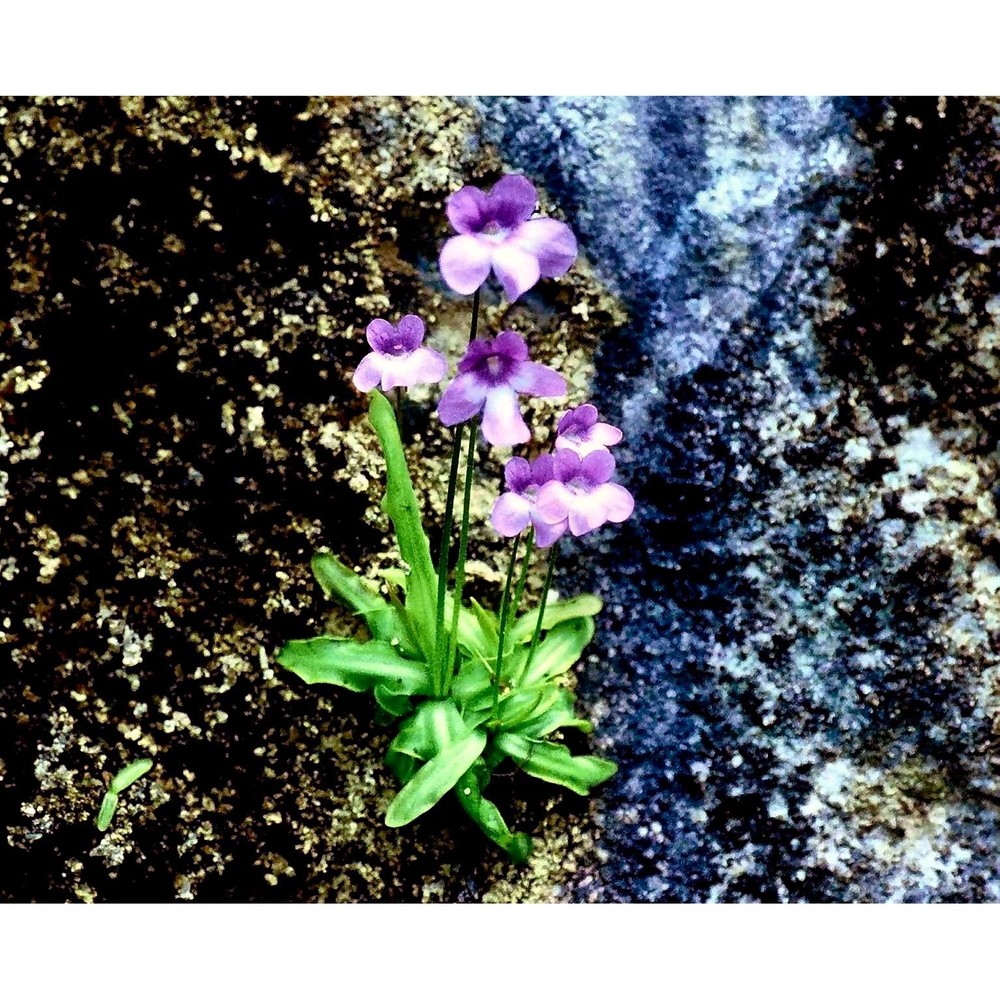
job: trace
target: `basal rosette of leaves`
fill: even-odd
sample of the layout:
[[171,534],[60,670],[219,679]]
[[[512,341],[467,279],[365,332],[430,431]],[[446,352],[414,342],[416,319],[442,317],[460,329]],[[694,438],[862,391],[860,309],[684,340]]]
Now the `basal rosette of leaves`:
[[[593,596],[547,602],[558,542],[567,531],[575,537],[630,516],[634,503],[626,488],[609,481],[616,465],[608,449],[621,440],[620,430],[599,422],[590,403],[563,416],[553,453],[506,463],[507,491],[496,500],[491,522],[498,533],[514,540],[498,613],[463,598],[471,486],[479,427],[488,443],[503,446],[526,444],[532,436],[519,411],[519,395],[564,396],[566,383],[555,371],[530,361],[524,339],[510,330],[476,340],[480,286],[493,271],[511,301],[541,278],[563,275],[576,257],[576,240],[565,223],[534,217],[535,189],[524,177],[507,176],[488,193],[466,187],[449,198],[448,216],[458,233],[442,250],[441,267],[446,284],[461,294],[475,293],[469,347],[438,406],[440,422],[456,429],[441,551],[434,564],[402,443],[402,388],[422,382],[440,382],[449,368],[444,356],[422,347],[424,324],[417,316],[405,316],[396,327],[379,318],[368,325],[369,353],[353,376],[356,387],[371,394],[369,416],[385,458],[386,486],[382,507],[392,523],[405,569],[387,575],[388,600],[329,551],[315,554],[311,568],[324,591],[364,619],[370,637],[365,641],[326,635],[285,643],[276,660],[307,683],[329,683],[374,696],[384,718],[399,725],[385,761],[402,786],[384,816],[388,827],[405,827],[453,792],[472,821],[516,862],[527,861],[533,845],[528,834],[512,832],[486,791],[496,769],[509,760],[527,774],[584,795],[616,773],[616,764],[591,755],[574,755],[560,738],[563,730],[591,731],[590,722],[576,716],[574,697],[564,682],[593,636],[601,601]],[[538,605],[521,614],[529,558],[535,546],[550,549],[545,583]],[[469,427],[463,506],[453,584],[450,570],[454,505],[464,430]],[[515,586],[518,549],[526,531],[526,547]],[[377,387],[396,392],[396,410]]]

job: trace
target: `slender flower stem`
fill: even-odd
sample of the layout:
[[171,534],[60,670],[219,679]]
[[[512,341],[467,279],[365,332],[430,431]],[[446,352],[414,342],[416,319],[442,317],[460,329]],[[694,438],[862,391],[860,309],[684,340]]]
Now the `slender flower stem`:
[[[449,686],[448,665],[454,657],[453,653],[449,656],[449,641],[444,632],[445,602],[447,590],[448,570],[454,512],[454,504],[461,450],[465,424],[460,424],[455,432],[440,550],[438,565],[438,584],[436,610],[435,659],[433,670],[436,695],[440,697],[446,694]],[[478,288],[474,293],[469,339],[470,343],[476,337],[480,305],[480,292]],[[475,436],[475,427],[470,437],[474,444]]]
[[519,613],[520,606],[524,590],[531,557],[534,551],[534,541],[535,533],[533,524],[529,529],[527,539],[525,552],[517,585],[515,591],[512,607],[512,616],[515,621]]
[[444,631],[445,601],[449,571],[449,559],[455,497],[465,424],[461,424],[455,429],[438,566],[438,582],[436,612],[435,651],[434,672],[435,692],[438,697],[443,696],[446,680],[445,666],[444,661],[448,646],[446,635]]
[[541,596],[538,614],[525,666],[521,674],[521,679],[528,674],[538,645],[545,611],[559,545],[557,541],[550,550],[546,575]]
[[474,294],[473,301],[472,318],[469,339],[470,344],[476,338],[480,305],[480,290],[478,287]]
[[462,606],[470,515],[472,484],[475,461],[479,417],[474,417],[470,422],[470,426],[463,496],[463,511],[459,542],[459,549],[455,573],[455,585],[453,595],[452,617],[447,656],[444,666],[443,677],[443,695],[447,696],[449,691],[457,647],[459,614]]
[[520,532],[513,539],[510,554],[509,564],[504,587],[501,605],[497,653],[493,683],[492,717],[496,719],[498,708],[500,684],[505,650],[507,626],[509,618],[511,591],[511,587],[520,539]]

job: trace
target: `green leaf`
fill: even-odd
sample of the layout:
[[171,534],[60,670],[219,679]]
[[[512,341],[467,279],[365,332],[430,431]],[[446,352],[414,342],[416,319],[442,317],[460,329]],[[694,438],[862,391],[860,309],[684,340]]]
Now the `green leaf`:
[[519,681],[519,686],[529,687],[568,671],[580,659],[583,650],[593,637],[594,631],[594,619],[578,617],[559,623],[541,640],[537,648],[529,670]]
[[400,791],[390,804],[385,819],[387,826],[394,828],[406,825],[433,807],[458,781],[480,755],[486,744],[486,735],[478,730],[441,751],[441,752],[421,767]]
[[406,588],[406,575],[404,571],[396,567],[389,567],[380,571],[380,575],[391,585],[395,587],[401,592],[405,594]]
[[533,688],[519,689],[509,694],[500,700],[496,723],[498,728],[510,729],[543,713],[554,704],[560,692],[558,688],[551,684],[544,684]]
[[495,804],[483,797],[482,791],[489,779],[489,771],[480,758],[460,779],[455,789],[456,794],[465,811],[487,836],[507,852],[516,863],[525,863],[532,852],[532,842],[530,837],[524,833],[512,834]]
[[487,666],[478,660],[466,659],[462,663],[458,673],[452,682],[451,697],[463,708],[472,706],[485,695],[491,696],[492,675]]
[[[581,595],[569,600],[548,602],[542,621],[542,630],[547,631],[561,622],[581,618],[592,618],[599,613],[603,605],[602,601],[594,595]],[[538,615],[537,608],[520,616],[510,631],[511,641],[517,643],[530,642],[536,625]]]
[[[485,662],[496,655],[497,641],[495,637],[496,623],[490,619],[495,618],[490,611],[480,608],[482,619],[467,608],[461,607],[459,616],[458,625],[457,645],[470,655]],[[445,629],[448,630],[452,618],[453,596],[450,592],[445,599]],[[494,637],[491,643],[489,635],[492,631]]]
[[499,623],[496,615],[483,607],[476,599],[472,598],[470,602],[483,642],[483,648],[489,650],[496,650],[499,637],[498,631]]
[[404,694],[395,694],[391,688],[382,683],[377,683],[373,690],[374,696],[378,705],[390,716],[394,718],[401,718],[410,714],[413,706],[410,697]]
[[390,747],[384,760],[401,785],[405,785],[414,775],[419,765],[419,760],[412,756],[394,751]]
[[376,639],[362,644],[354,640],[321,636],[312,639],[291,641],[280,650],[276,658],[281,665],[295,673],[308,683],[328,683],[335,684],[356,692],[372,691],[378,684],[382,686],[384,695],[398,695],[431,694],[431,683],[424,664],[403,658],[391,644]]
[[390,642],[394,639],[399,641],[402,649],[407,653],[415,655],[419,653],[419,647],[410,637],[410,631],[400,613],[381,597],[376,589],[330,552],[324,551],[315,553],[311,562],[311,567],[314,575],[326,595],[338,598],[343,604],[363,617],[373,638]]
[[119,799],[118,794],[113,791],[108,790],[103,797],[96,823],[97,829],[101,832],[105,832],[109,827],[115,813]]
[[575,715],[573,695],[564,689],[559,689],[557,699],[546,709],[533,715],[528,719],[514,726],[506,726],[508,730],[533,739],[539,739],[561,728],[575,728],[585,733],[591,732],[593,728],[590,722]]
[[153,768],[153,762],[149,758],[143,758],[131,763],[119,771],[113,778],[108,788],[112,792],[118,795]]
[[409,568],[406,584],[406,607],[411,616],[426,661],[433,662],[435,641],[437,580],[431,557],[429,542],[422,526],[421,518],[392,406],[383,394],[377,391],[371,394],[369,419],[377,434],[386,460],[387,472],[386,491],[382,506],[392,521],[402,557]]
[[510,733],[500,733],[495,740],[496,746],[511,757],[522,770],[533,776],[568,788],[582,795],[587,795],[593,786],[606,780],[616,773],[617,767],[614,763],[592,756],[573,756],[565,746],[529,739],[521,735]]
[[466,724],[454,703],[448,701],[425,701],[402,726],[390,746],[392,752],[405,754],[425,761],[433,758],[443,750],[468,736],[471,728]]

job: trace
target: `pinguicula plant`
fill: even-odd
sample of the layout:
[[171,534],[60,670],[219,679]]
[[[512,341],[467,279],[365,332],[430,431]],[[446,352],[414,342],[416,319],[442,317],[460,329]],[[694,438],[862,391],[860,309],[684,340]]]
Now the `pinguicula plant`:
[[[498,808],[485,794],[492,775],[508,760],[528,774],[585,795],[616,772],[614,763],[591,755],[574,755],[561,739],[561,730],[591,731],[590,722],[577,716],[566,678],[592,637],[601,601],[592,595],[548,602],[560,539],[567,531],[575,537],[630,516],[635,503],[626,488],[611,481],[616,464],[608,449],[621,441],[621,430],[599,421],[596,407],[587,403],[561,416],[553,452],[508,460],[505,469],[506,490],[495,500],[490,522],[498,534],[511,540],[505,577],[496,612],[465,598],[471,496],[479,432],[490,446],[525,446],[533,436],[520,411],[519,397],[563,398],[567,384],[555,370],[531,360],[526,340],[512,329],[478,338],[480,288],[493,272],[512,302],[542,278],[564,275],[576,258],[577,241],[565,223],[535,215],[536,190],[524,176],[506,175],[488,193],[466,186],[448,198],[447,215],[458,234],[446,242],[439,257],[442,276],[452,291],[473,296],[469,345],[439,400],[437,415],[443,425],[455,428],[440,548],[435,563],[408,467],[401,432],[401,393],[406,386],[442,382],[449,367],[443,355],[422,346],[425,324],[415,315],[404,315],[396,325],[374,318],[366,330],[371,351],[353,374],[357,389],[370,393],[369,416],[384,455],[387,473],[383,509],[391,519],[404,568],[386,574],[386,597],[329,551],[316,553],[311,566],[322,588],[364,619],[369,637],[363,641],[326,635],[286,643],[277,661],[308,683],[329,683],[374,696],[383,717],[399,726],[385,760],[401,785],[384,818],[390,828],[410,824],[452,791],[472,821],[516,861],[525,862],[532,849],[530,836],[510,831]],[[548,551],[545,580],[537,606],[523,610],[529,563],[537,547]],[[456,543],[456,502],[464,442],[465,470]],[[395,389],[396,407],[383,395]]]

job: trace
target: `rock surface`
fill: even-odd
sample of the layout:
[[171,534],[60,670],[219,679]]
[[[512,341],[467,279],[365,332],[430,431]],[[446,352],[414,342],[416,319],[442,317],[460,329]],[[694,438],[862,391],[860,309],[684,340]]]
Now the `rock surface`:
[[[992,900],[999,894],[1000,546],[996,528],[1000,289],[998,285],[997,108],[991,102],[496,98],[481,100],[3,101],[0,200],[15,306],[0,331],[1,646],[13,655],[0,695],[0,897],[21,900]],[[394,561],[377,510],[379,465],[349,373],[364,352],[362,329],[371,315],[424,314],[436,345],[455,354],[468,322],[468,304],[444,292],[435,271],[446,194],[465,181],[486,182],[508,166],[526,171],[580,236],[585,256],[565,280],[544,283],[512,309],[487,296],[485,322],[531,332],[540,357],[568,375],[573,403],[589,395],[626,430],[618,467],[639,500],[634,520],[567,546],[559,589],[601,592],[607,605],[579,687],[597,722],[596,741],[621,769],[593,804],[511,777],[503,795],[512,825],[533,832],[541,849],[525,871],[506,864],[447,807],[399,832],[380,824],[394,785],[380,762],[388,738],[360,698],[291,684],[268,660],[284,639],[320,632],[331,613],[308,574],[309,553],[324,544],[372,573]],[[419,395],[408,410],[428,509],[439,512],[447,452]],[[158,766],[125,793],[107,835],[92,825],[108,776],[140,755]],[[487,600],[500,573],[499,546],[480,529],[473,591]],[[491,499],[486,485],[475,496],[481,519]]]
[[[623,426],[629,446],[620,462],[641,502],[623,537],[580,553],[572,585],[597,587],[618,612],[614,627],[601,632],[600,666],[585,677],[584,693],[602,706],[602,728],[623,771],[605,797],[608,863],[576,897],[609,900],[995,900],[1000,894],[1000,695],[997,648],[1000,602],[997,557],[998,278],[997,106],[989,102],[914,100],[866,104],[806,100],[487,101],[487,133],[518,166],[541,173],[599,254],[631,312],[632,324],[604,339],[594,393]],[[616,211],[617,193],[625,191],[629,211]]]

